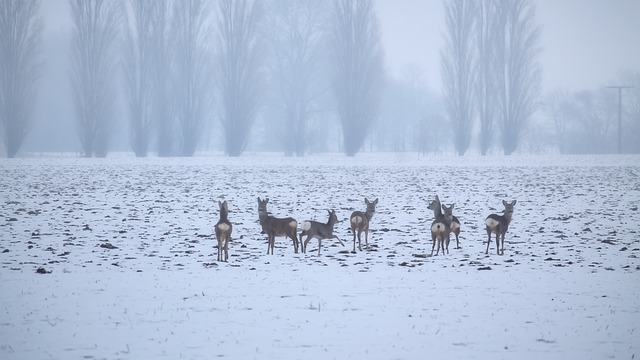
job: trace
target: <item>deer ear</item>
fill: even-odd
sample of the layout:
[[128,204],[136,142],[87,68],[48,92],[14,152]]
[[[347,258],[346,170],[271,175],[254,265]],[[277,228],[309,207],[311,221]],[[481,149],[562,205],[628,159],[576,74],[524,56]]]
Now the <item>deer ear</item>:
[[502,200],[502,204],[506,207],[508,204],[505,200]]
[[259,196],[258,195],[257,199],[260,204],[261,200]]
[[512,206],[515,206],[517,201],[517,200],[514,199],[512,203]]
[[437,202],[440,202],[438,194],[437,196],[436,194],[435,199]]
[[453,203],[450,208],[452,209],[450,210],[453,210],[455,206],[455,203]]
[[365,200],[364,198],[366,204],[369,205],[367,204],[371,204],[370,203],[366,197],[365,196]]
[[373,202],[374,205],[377,205],[378,201],[378,198],[376,198]]

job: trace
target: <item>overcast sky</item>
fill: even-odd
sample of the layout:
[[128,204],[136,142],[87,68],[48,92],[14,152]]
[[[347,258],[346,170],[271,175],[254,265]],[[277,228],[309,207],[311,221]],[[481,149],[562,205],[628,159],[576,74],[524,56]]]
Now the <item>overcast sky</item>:
[[[593,89],[609,83],[620,69],[640,70],[640,0],[535,0],[538,22],[543,28],[541,43],[543,50],[540,58],[543,68],[543,91],[561,88],[572,90]],[[444,29],[443,0],[377,0],[377,8],[383,40],[387,67],[397,77],[408,65],[421,68],[428,83],[435,91],[440,89],[439,55]],[[68,0],[46,0],[41,3],[48,30],[68,26],[70,21]]]
[[[541,44],[543,49],[540,59],[543,69],[543,91],[561,88],[572,90],[594,89],[610,82],[620,69],[640,70],[640,0],[535,0],[537,20],[542,26]],[[419,65],[431,87],[440,83],[439,64],[439,54],[445,26],[442,0],[378,0],[377,7],[386,54],[388,69],[399,75],[407,65]]]

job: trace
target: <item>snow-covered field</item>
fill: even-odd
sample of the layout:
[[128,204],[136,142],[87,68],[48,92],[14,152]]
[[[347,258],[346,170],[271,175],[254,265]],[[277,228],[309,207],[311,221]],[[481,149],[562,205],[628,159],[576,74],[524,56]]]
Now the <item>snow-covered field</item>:
[[[217,155],[180,159],[113,157],[105,159],[85,159],[72,157],[0,159],[0,359],[215,359],[321,359],[514,358],[631,359],[640,355],[640,156],[534,157],[421,157],[416,155],[362,154],[350,159],[339,155],[315,155],[300,159],[252,153],[236,160]],[[335,231],[347,246],[324,240],[322,254],[317,256],[317,241],[310,241],[307,254],[294,254],[291,242],[277,237],[275,255],[267,255],[266,236],[261,234],[257,211],[257,196],[270,198],[269,211],[279,217],[326,221],[327,209],[335,209],[340,220]],[[433,216],[426,206],[437,193],[445,204],[455,203],[462,224],[461,249],[450,246],[450,255],[430,257],[431,243],[427,230]],[[497,255],[493,243],[487,256],[483,220],[490,212],[502,212],[501,200],[518,200],[506,240],[504,256]],[[364,210],[364,198],[380,199],[370,227],[369,247],[352,254],[353,243],[347,219],[353,210]],[[227,199],[233,228],[229,263],[217,263],[213,227],[218,218],[217,200]]]

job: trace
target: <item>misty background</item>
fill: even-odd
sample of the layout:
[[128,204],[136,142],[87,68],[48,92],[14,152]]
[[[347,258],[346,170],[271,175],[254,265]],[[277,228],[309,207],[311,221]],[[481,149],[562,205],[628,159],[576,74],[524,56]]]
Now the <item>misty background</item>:
[[[251,0],[138,0],[0,0],[2,33],[0,113],[3,157],[45,152],[74,152],[82,156],[106,156],[110,152],[130,152],[139,156],[192,156],[198,151],[219,151],[234,157],[248,151],[273,151],[296,156],[317,152],[406,151],[459,154],[564,153],[639,153],[640,145],[640,2],[632,0],[495,0],[463,1],[379,0],[375,1]],[[12,46],[7,26],[20,18],[10,12],[31,5],[37,10],[26,21],[25,33],[34,33],[33,49],[24,52],[24,59]],[[24,74],[24,91],[13,91],[20,78]]]

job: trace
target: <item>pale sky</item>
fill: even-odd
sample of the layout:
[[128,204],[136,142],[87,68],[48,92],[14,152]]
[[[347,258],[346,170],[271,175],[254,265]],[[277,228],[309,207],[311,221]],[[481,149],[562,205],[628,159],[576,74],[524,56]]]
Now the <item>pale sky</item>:
[[[543,92],[559,88],[570,90],[594,89],[610,83],[621,69],[632,69],[640,72],[640,0],[535,0],[538,23],[542,25],[541,45],[542,49],[540,60],[543,70]],[[440,91],[439,53],[445,28],[444,27],[443,0],[377,0],[376,8],[379,18],[387,68],[394,76],[398,76],[409,66],[421,68],[428,85],[435,91]],[[47,30],[70,26],[70,10],[67,0],[43,0],[42,7]]]
[[[612,83],[620,69],[640,70],[640,0],[534,0],[538,22],[542,27],[540,63],[543,69],[542,87],[544,92],[560,88],[572,91],[595,88]],[[376,0],[388,69],[397,76],[408,66],[417,66],[421,68],[430,87],[435,91],[440,91],[439,53],[445,28],[442,0]]]

